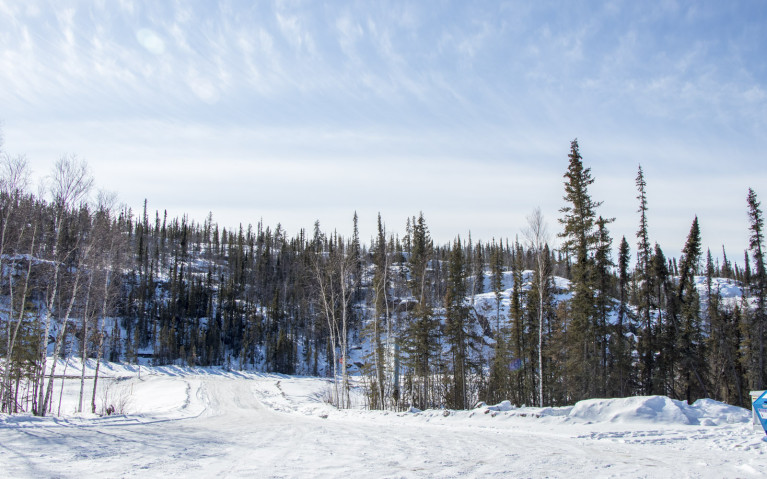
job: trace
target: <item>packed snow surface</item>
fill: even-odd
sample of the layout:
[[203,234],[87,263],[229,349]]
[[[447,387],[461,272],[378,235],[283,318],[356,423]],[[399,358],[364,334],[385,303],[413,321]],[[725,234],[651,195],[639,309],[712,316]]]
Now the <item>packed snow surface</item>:
[[[660,396],[586,400],[569,407],[551,408],[516,407],[508,402],[492,405],[481,403],[469,411],[434,410],[403,412],[368,411],[361,408],[363,397],[357,392],[352,396],[357,407],[339,411],[326,403],[331,383],[324,379],[210,369],[159,367],[138,367],[111,364],[101,369],[105,376],[97,396],[97,410],[113,404],[119,412],[110,416],[76,413],[80,379],[65,379],[60,417],[37,418],[27,415],[0,415],[0,476],[17,478],[70,477],[346,477],[350,476],[407,478],[424,477],[712,477],[767,477],[767,442],[760,441],[765,434],[754,429],[747,410],[704,399],[691,405]],[[79,375],[79,365],[70,363],[66,375]],[[90,386],[89,380],[84,409],[89,410]],[[58,395],[52,411],[58,412]]]

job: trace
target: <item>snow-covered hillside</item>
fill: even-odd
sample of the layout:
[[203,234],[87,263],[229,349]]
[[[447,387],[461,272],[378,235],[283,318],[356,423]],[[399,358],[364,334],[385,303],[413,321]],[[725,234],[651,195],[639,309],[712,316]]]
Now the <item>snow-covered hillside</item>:
[[[735,477],[767,477],[767,442],[760,441],[764,433],[755,431],[746,410],[708,400],[689,405],[660,396],[584,401],[566,408],[515,408],[508,403],[481,405],[470,411],[429,410],[397,413],[356,409],[338,411],[324,402],[329,386],[328,380],[255,373],[173,367],[142,367],[107,364],[96,404],[101,410],[105,400],[125,413],[106,416],[75,414],[79,380],[65,380],[61,417],[0,416],[0,475],[7,477],[339,477],[351,474],[369,477]],[[77,363],[68,366],[67,374],[79,375]]]

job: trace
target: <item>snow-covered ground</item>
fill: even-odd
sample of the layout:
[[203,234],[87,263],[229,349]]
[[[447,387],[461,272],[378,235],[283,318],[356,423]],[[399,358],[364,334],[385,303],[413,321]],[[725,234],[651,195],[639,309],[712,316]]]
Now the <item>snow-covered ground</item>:
[[[106,400],[126,413],[107,416],[75,413],[80,380],[65,380],[60,417],[0,416],[0,476],[17,478],[70,477],[342,477],[352,475],[363,477],[675,477],[767,477],[767,444],[752,426],[749,411],[708,400],[689,405],[660,396],[607,400],[588,400],[567,408],[516,408],[509,404],[481,405],[470,411],[381,412],[358,409],[336,410],[324,402],[331,383],[322,379],[208,369],[142,367],[140,379],[136,367],[112,364],[101,370],[113,379],[102,381],[96,405],[100,410]],[[79,366],[70,364],[66,375],[79,374]]]

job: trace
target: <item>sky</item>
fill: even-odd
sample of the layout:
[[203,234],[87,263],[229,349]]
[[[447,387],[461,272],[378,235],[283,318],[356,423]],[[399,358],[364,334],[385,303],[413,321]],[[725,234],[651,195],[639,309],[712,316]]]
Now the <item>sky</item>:
[[589,189],[594,200],[604,202],[596,213],[617,219],[609,226],[616,246],[623,235],[635,251],[638,221],[635,179],[640,163],[647,183],[649,235],[670,256],[679,255],[694,217],[699,216],[704,246],[718,256],[722,246],[741,263],[748,236],[746,198],[749,186],[763,199],[767,192],[767,1],[560,1],[218,1],[0,1],[0,120],[6,154],[27,156],[37,180],[44,178],[61,155],[75,155],[87,161],[100,188],[116,192],[122,202],[139,211],[146,198],[149,209],[202,221],[210,211],[221,226],[279,224],[291,235],[319,220],[323,230],[349,234],[357,211],[363,240],[373,236],[379,211],[390,233],[404,234],[406,218],[423,213],[434,240],[445,244],[458,235],[484,241],[521,235],[527,216],[540,207],[556,244],[570,142],[577,137],[584,162],[596,180]]

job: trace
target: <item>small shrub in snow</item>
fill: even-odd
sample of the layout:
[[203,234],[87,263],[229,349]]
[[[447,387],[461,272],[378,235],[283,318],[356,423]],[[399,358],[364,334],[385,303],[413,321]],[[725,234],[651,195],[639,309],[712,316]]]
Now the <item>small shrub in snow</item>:
[[114,383],[110,383],[102,390],[101,406],[99,412],[101,416],[116,414],[122,415],[127,414],[132,400],[131,389],[123,385],[115,385]]

